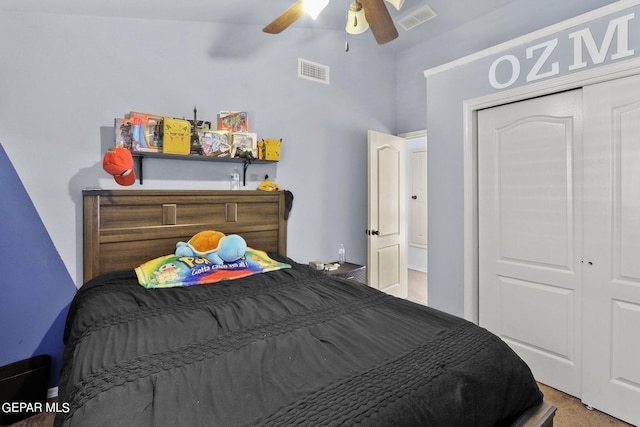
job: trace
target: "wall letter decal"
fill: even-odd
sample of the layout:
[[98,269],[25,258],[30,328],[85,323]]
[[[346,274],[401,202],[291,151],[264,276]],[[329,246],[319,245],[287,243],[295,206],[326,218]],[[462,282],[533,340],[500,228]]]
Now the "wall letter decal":
[[526,80],[529,82],[552,76],[559,74],[559,62],[555,62],[551,64],[551,70],[541,73],[540,71],[555,49],[558,45],[558,38],[527,48],[526,53],[527,60],[533,58],[534,52],[539,49],[544,48],[544,49],[528,74]]
[[634,49],[629,49],[628,30],[628,24],[630,20],[635,18],[635,14],[633,13],[614,19],[610,21],[600,49],[597,47],[589,28],[574,32],[569,34],[569,38],[574,40],[574,59],[573,64],[569,66],[569,70],[574,70],[586,67],[587,63],[583,59],[583,53],[582,46],[583,42],[594,64],[600,64],[604,61],[614,36],[617,30],[617,43],[616,47],[617,51],[610,56],[612,60],[618,59],[634,55]]
[[[492,87],[496,89],[503,89],[512,85],[516,81],[520,74],[520,64],[518,60],[515,56],[511,55],[505,55],[495,60],[492,64],[489,70],[489,80]],[[498,83],[496,76],[496,70],[499,64],[504,61],[508,61],[511,65],[512,72],[511,77],[507,82],[503,83]]]

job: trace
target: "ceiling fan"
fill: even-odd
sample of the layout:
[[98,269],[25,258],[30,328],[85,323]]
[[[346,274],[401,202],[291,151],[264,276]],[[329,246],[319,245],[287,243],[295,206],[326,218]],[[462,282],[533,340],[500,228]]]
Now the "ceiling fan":
[[[388,11],[384,3],[385,0],[355,0],[349,7],[348,17],[346,27],[347,32],[353,34],[358,34],[363,32],[370,27],[373,34],[378,44],[384,44],[398,37],[398,32]],[[263,29],[264,32],[274,34],[280,33],[292,24],[306,13],[311,15],[315,19],[319,13],[329,2],[329,0],[297,0],[294,4]],[[399,10],[404,2],[404,0],[386,0]]]

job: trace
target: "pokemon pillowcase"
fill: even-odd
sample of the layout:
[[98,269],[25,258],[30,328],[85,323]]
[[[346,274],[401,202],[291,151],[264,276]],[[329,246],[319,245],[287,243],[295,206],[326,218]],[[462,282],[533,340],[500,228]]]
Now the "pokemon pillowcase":
[[230,280],[265,272],[287,268],[291,268],[291,265],[273,260],[264,251],[248,248],[243,258],[233,262],[217,265],[205,258],[180,256],[176,255],[167,255],[145,262],[135,269],[136,274],[140,285],[146,288],[161,288],[180,287],[219,282],[223,280]]

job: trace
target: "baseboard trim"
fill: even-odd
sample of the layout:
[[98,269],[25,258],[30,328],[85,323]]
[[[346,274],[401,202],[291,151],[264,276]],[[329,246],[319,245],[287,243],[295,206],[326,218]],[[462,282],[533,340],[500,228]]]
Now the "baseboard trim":
[[47,391],[47,399],[51,399],[59,397],[58,396],[58,386],[50,388]]

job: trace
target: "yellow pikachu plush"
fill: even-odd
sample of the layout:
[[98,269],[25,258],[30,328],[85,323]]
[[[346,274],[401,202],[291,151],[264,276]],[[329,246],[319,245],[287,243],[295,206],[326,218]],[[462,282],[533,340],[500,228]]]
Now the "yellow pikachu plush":
[[281,189],[275,182],[271,182],[269,179],[268,175],[266,175],[264,181],[259,184],[258,186],[258,190],[267,191],[280,191]]

